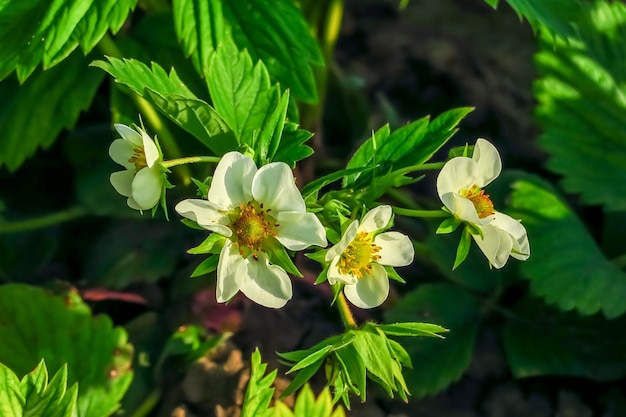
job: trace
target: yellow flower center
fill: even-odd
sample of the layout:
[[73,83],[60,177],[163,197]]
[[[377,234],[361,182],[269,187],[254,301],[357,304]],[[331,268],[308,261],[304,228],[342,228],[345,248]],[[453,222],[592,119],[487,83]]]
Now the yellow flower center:
[[461,191],[461,195],[471,201],[475,208],[477,212],[479,218],[482,219],[494,214],[495,213],[493,204],[488,195],[484,193],[484,191],[474,184],[470,189]]
[[238,245],[240,254],[245,257],[252,253],[256,259],[259,251],[264,251],[263,245],[268,237],[275,237],[277,234],[275,230],[279,225],[269,213],[271,209],[264,210],[263,204],[258,205],[250,200],[246,205],[240,204],[236,211],[230,227],[233,232],[233,236],[236,244]]
[[147,164],[146,157],[144,150],[142,147],[136,147],[133,149],[133,153],[132,157],[127,161],[134,164],[135,166],[136,172],[137,172],[141,169],[148,166]]
[[377,253],[382,249],[372,242],[372,235],[366,232],[359,232],[340,256],[338,264],[338,268],[341,274],[350,274],[359,278],[370,274],[372,269],[371,263],[381,258]]

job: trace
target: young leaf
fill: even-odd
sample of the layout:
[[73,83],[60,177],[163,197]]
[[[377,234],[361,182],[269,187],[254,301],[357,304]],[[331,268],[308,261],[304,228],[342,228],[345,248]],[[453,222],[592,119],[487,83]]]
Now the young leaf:
[[424,317],[450,330],[445,340],[430,337],[417,340],[405,345],[414,367],[405,372],[409,390],[418,397],[436,393],[445,388],[458,379],[469,366],[480,321],[480,310],[478,301],[463,289],[445,284],[426,284],[407,294],[384,316],[387,322],[404,322]]
[[217,49],[210,61],[209,70],[205,73],[207,83],[216,111],[222,116],[241,144],[247,144],[258,153],[258,162],[272,159],[278,148],[286,115],[288,100],[288,93],[281,94],[279,87],[271,84],[269,75],[264,64],[260,61],[253,65],[252,60],[246,50],[240,52],[230,39],[226,39]]
[[7,284],[0,287],[0,315],[3,319],[0,325],[0,339],[13,343],[0,343],[0,361],[14,370],[19,377],[25,375],[37,365],[38,358],[44,358],[50,369],[60,369],[67,363],[67,384],[79,383],[80,391],[77,402],[78,417],[107,417],[118,409],[120,400],[128,387],[133,375],[130,367],[132,348],[127,342],[126,332],[121,328],[114,328],[109,318],[105,314],[92,318],[88,307],[74,294],[70,293],[65,297],[50,296],[43,289],[20,284]]
[[453,265],[452,270],[455,270],[467,257],[471,244],[472,240],[471,233],[467,227],[462,230],[460,241],[457,248],[455,260]]
[[25,400],[22,412],[24,416],[53,417],[72,417],[76,415],[77,391],[78,385],[74,384],[67,390],[67,386],[68,368],[64,365],[54,376],[48,383],[48,374],[44,360],[42,360],[34,371],[24,376],[20,384],[22,392]]
[[45,68],[51,68],[63,60],[80,44],[84,54],[88,53],[108,31],[117,32],[125,21],[130,11],[135,7],[137,0],[94,0],[90,1],[74,0],[29,0],[31,1],[4,2],[0,8],[0,42],[3,46],[0,52],[0,81],[16,69],[19,82],[24,82],[41,62]]
[[[103,78],[97,71],[85,69],[89,60],[76,52],[62,66],[38,73],[21,85],[11,79],[0,82],[0,96],[4,97],[0,105],[0,128],[3,134],[0,144],[0,167],[4,165],[11,171],[15,171],[30,156],[40,147],[47,148],[53,143],[63,128],[72,128],[78,119],[80,112],[89,106]],[[38,123],[31,123],[35,114]]]
[[239,146],[235,136],[226,123],[209,104],[197,98],[185,85],[180,79],[173,68],[169,75],[157,63],[152,63],[150,69],[140,61],[107,57],[108,61],[94,61],[92,65],[101,68],[114,77],[116,82],[127,86],[136,93],[152,103],[168,118],[195,137],[215,153],[220,155]]
[[439,333],[447,332],[448,330],[438,325],[429,323],[422,323],[408,322],[406,323],[399,323],[375,325],[370,324],[370,326],[374,326],[380,329],[385,333],[389,335],[402,336],[408,336],[412,337],[419,336],[426,336],[444,338]]
[[282,402],[277,403],[275,411],[274,417],[346,417],[342,407],[340,406],[333,410],[333,402],[329,391],[327,387],[323,389],[316,400],[313,392],[307,383],[300,392],[296,400],[293,411],[289,410]]
[[273,415],[273,409],[269,407],[274,391],[272,386],[278,370],[273,371],[264,377],[267,365],[261,362],[261,355],[257,348],[252,356],[251,367],[251,374],[246,391],[241,413],[241,417],[269,417]]
[[20,383],[19,379],[11,369],[1,363],[0,364],[0,415],[8,417],[22,417],[23,405],[25,401],[24,396],[21,391]]
[[347,168],[351,168],[371,166],[380,166],[372,172],[357,174],[353,177],[347,177],[344,181],[344,188],[359,179],[361,183],[369,183],[377,175],[385,175],[409,166],[421,164],[430,159],[434,153],[449,140],[456,131],[456,126],[473,108],[458,108],[443,113],[431,121],[428,116],[407,125],[387,135],[388,129],[381,129],[359,147],[347,165]]
[[527,176],[512,183],[513,191],[511,197],[511,213],[514,217],[523,219],[523,223],[532,239],[533,254],[529,260],[520,265],[523,276],[531,281],[531,291],[536,295],[544,298],[547,303],[554,304],[564,311],[575,309],[582,315],[591,315],[601,311],[607,318],[613,318],[626,313],[626,305],[623,301],[626,297],[626,274],[604,257],[592,237],[578,218],[547,182],[535,177]]

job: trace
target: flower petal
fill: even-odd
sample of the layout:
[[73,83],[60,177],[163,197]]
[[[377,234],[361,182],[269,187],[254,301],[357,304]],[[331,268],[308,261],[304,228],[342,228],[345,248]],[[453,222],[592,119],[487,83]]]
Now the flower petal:
[[456,193],[450,193],[443,196],[444,205],[460,220],[478,225],[487,224],[493,219],[493,216],[489,216],[483,219],[480,219],[473,203],[466,198]]
[[235,296],[239,290],[241,278],[245,273],[245,261],[241,256],[236,246],[230,240],[226,240],[225,244],[220,253],[218,262],[217,273],[216,298],[218,302],[227,302]]
[[492,266],[498,269],[503,267],[506,263],[511,252],[512,246],[512,240],[506,232],[490,224],[482,227],[483,236],[481,239],[480,235],[472,235],[475,241]]
[[230,220],[227,215],[217,209],[217,207],[212,203],[206,200],[194,199],[188,199],[180,202],[175,206],[175,210],[184,217],[194,221],[200,226],[207,229],[229,238],[232,234],[232,230],[227,226],[230,225]]
[[295,251],[302,250],[310,246],[315,245],[322,247],[326,247],[327,243],[325,229],[315,214],[304,212],[279,212],[276,220],[279,225],[276,238],[280,243],[288,249]]
[[344,294],[351,303],[360,308],[371,308],[379,306],[387,299],[389,292],[389,282],[387,273],[381,265],[376,264],[372,264],[372,270],[370,275],[366,275],[362,278],[357,280],[356,284],[352,285],[346,285],[344,288]]
[[251,254],[246,260],[246,269],[243,275],[240,290],[250,299],[261,305],[271,308],[279,308],[284,306],[292,297],[292,289],[291,282],[286,272],[278,266],[269,264],[268,256],[264,253],[260,253],[257,261]]
[[364,231],[368,233],[375,232],[382,229],[387,226],[390,220],[392,215],[392,211],[391,206],[387,205],[383,205],[376,207],[366,213],[361,222],[359,229],[359,231]]
[[345,231],[339,242],[329,249],[326,254],[325,259],[327,262],[336,257],[342,254],[355,237],[357,233],[359,226],[359,222],[355,220],[348,227]]
[[511,256],[519,260],[526,260],[530,255],[530,248],[526,230],[520,221],[514,219],[504,213],[496,212],[493,219],[492,225],[507,232],[511,236],[513,248],[512,249]]
[[252,185],[252,194],[255,200],[264,204],[265,207],[270,208],[275,211],[274,215],[281,211],[306,212],[306,207],[303,198],[295,183],[294,177],[292,172],[288,165],[282,162],[274,162],[261,167],[255,175]]
[[443,200],[443,195],[450,193],[458,193],[462,190],[469,189],[473,185],[481,186],[477,183],[481,177],[477,163],[468,157],[455,157],[447,162],[442,168],[437,178],[437,190],[439,197]]
[[146,167],[138,171],[131,183],[132,197],[139,207],[143,210],[150,209],[156,205],[160,199],[163,187],[163,176],[160,170],[160,167],[150,168]]
[[480,181],[476,185],[481,188],[487,185],[497,178],[501,172],[502,168],[502,162],[498,151],[495,146],[485,139],[479,138],[476,142],[472,158],[476,163],[478,167],[478,171],[480,174]]
[[339,271],[337,265],[341,257],[337,256],[333,258],[332,257],[332,261],[329,267],[327,274],[328,281],[330,285],[334,285],[335,283],[340,282],[344,283],[348,285],[353,285],[357,283],[358,278],[350,274],[343,274]]
[[161,157],[158,148],[153,140],[145,131],[141,130],[142,142],[143,147],[147,165],[150,168],[154,167],[154,165]]
[[376,262],[382,265],[395,266],[406,266],[412,263],[414,258],[414,248],[412,243],[408,236],[398,232],[386,232],[376,236],[373,243],[381,248],[378,254],[381,258]]
[[128,197],[132,196],[132,190],[131,185],[135,174],[134,170],[126,170],[112,173],[110,177],[110,182],[117,192],[123,196]]
[[208,200],[221,209],[226,210],[232,209],[241,203],[244,205],[252,199],[252,181],[257,170],[256,166],[251,158],[240,153],[233,151],[224,155],[216,167],[211,185],[208,194]]
[[111,144],[109,148],[109,154],[113,161],[125,167],[125,168],[135,170],[134,164],[128,161],[133,155],[134,149],[134,145],[128,141],[121,139],[115,139]]
[[122,137],[125,140],[131,143],[134,147],[142,146],[143,141],[141,136],[138,132],[131,128],[125,125],[121,124],[114,124],[114,126],[117,131]]

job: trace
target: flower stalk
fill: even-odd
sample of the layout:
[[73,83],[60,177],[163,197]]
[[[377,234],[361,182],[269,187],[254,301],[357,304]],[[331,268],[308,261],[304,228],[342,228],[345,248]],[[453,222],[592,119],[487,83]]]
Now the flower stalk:
[[219,163],[221,157],[203,156],[195,156],[191,157],[185,157],[164,161],[163,161],[161,165],[166,168],[171,168],[169,167],[184,165],[184,164],[199,163],[205,162],[206,163]]
[[441,218],[450,217],[450,214],[444,211],[440,210],[419,210],[402,208],[394,206],[392,208],[395,214],[403,215],[409,217],[432,218]]
[[0,234],[4,234],[24,232],[45,228],[76,219],[84,216],[87,214],[87,210],[80,206],[73,206],[64,210],[54,213],[47,214],[42,216],[24,220],[12,222],[0,223]]

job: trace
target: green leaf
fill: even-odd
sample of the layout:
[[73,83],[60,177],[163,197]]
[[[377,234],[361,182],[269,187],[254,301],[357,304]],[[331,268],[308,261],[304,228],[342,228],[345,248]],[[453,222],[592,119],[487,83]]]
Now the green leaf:
[[352,345],[358,353],[366,369],[377,378],[380,379],[381,385],[389,392],[393,391],[395,387],[394,375],[391,369],[390,359],[392,357],[388,349],[385,338],[379,334],[366,331],[356,331],[354,340]]
[[22,411],[24,407],[25,399],[21,391],[20,380],[11,369],[1,363],[0,364],[0,414],[4,417],[22,417]]
[[610,210],[626,210],[626,194],[614,191],[621,188],[626,181],[626,92],[626,58],[623,52],[623,46],[626,42],[626,6],[621,3],[594,2],[587,16],[580,16],[580,38],[567,43],[559,42],[556,47],[550,41],[544,41],[540,52],[534,57],[541,77],[535,84],[536,96],[539,102],[535,115],[544,131],[539,140],[541,145],[551,156],[548,162],[548,168],[564,177],[562,184],[568,192],[580,194],[584,203],[592,205],[603,204]]
[[345,187],[363,183],[368,184],[376,178],[413,165],[419,165],[430,159],[434,153],[450,139],[456,131],[456,127],[461,120],[474,109],[471,108],[458,108],[443,113],[431,121],[429,116],[420,119],[390,133],[388,127],[381,128],[360,146],[347,164],[347,168],[368,167],[378,167],[371,172],[359,174],[345,178],[343,185]]
[[472,240],[471,233],[468,227],[463,229],[461,234],[461,238],[458,245],[455,258],[454,263],[452,270],[454,270],[461,265],[463,261],[467,258],[471,244]]
[[406,323],[399,323],[375,325],[378,328],[389,335],[414,337],[419,336],[437,337],[444,338],[437,333],[447,332],[448,330],[438,325],[429,323],[424,323],[408,322]]
[[109,229],[97,239],[89,251],[89,255],[85,261],[84,276],[92,283],[115,289],[122,289],[137,283],[154,283],[172,274],[180,257],[179,247],[182,241],[182,234],[180,229],[177,225],[165,222],[147,221],[140,222],[134,221],[128,221],[117,224],[111,225]]
[[114,77],[116,82],[124,85],[153,104],[165,115],[171,120],[196,138],[218,155],[237,148],[238,142],[225,121],[215,111],[210,105],[196,97],[185,85],[180,79],[173,68],[169,75],[157,63],[152,63],[150,69],[140,61],[107,57],[108,61],[94,61],[92,65],[101,68]]
[[298,129],[298,124],[286,122],[284,126],[283,133],[280,146],[277,151],[273,161],[279,161],[287,163],[292,169],[295,168],[295,163],[312,155],[314,152],[312,148],[303,144],[307,141],[314,135],[306,130]]
[[45,68],[51,68],[68,56],[80,44],[84,54],[88,53],[108,31],[118,32],[131,10],[135,7],[137,0],[26,0],[16,2],[4,2],[0,7],[0,42],[3,46],[0,52],[0,81],[16,69],[18,78],[23,83],[41,62]]
[[261,362],[261,355],[257,348],[252,355],[250,380],[247,387],[241,413],[241,417],[268,417],[273,415],[273,409],[269,407],[274,391],[272,386],[278,370],[273,371],[264,377],[267,365]]
[[[552,0],[548,1],[538,0],[506,0],[509,5],[514,9],[521,18],[526,18],[536,32],[543,26],[547,28],[556,35],[566,37],[573,33],[575,29],[570,23],[576,21],[579,14],[585,4],[578,0]],[[493,8],[497,7],[499,0],[485,0]]]
[[34,371],[24,376],[20,384],[22,393],[25,400],[21,416],[54,417],[73,417],[76,413],[76,408],[78,388],[77,384],[72,385],[68,390],[67,385],[68,370],[66,365],[59,369],[52,379],[48,383],[48,374],[44,359],[42,360]]
[[[84,69],[90,60],[75,52],[63,65],[44,72],[39,72],[21,86],[12,79],[5,80],[0,85],[0,96],[4,97],[0,105],[0,128],[3,134],[0,144],[0,167],[4,165],[11,171],[15,171],[20,165],[40,147],[47,148],[53,143],[64,128],[72,128],[78,119],[80,112],[88,108],[103,78],[97,71]],[[33,123],[33,117],[37,118],[37,123]]]
[[313,65],[323,66],[323,59],[317,43],[312,36],[308,25],[301,13],[291,0],[251,0],[244,2],[226,2],[214,0],[208,2],[200,0],[177,0],[172,3],[177,35],[187,56],[191,55],[195,66],[200,74],[205,74],[211,66],[209,62],[211,53],[232,36],[238,49],[247,50],[254,62],[261,61],[266,65],[273,79],[279,82],[285,88],[289,88],[295,98],[311,103],[317,102],[317,93],[313,69]]
[[346,169],[340,170],[316,179],[307,184],[302,190],[302,194],[305,198],[310,195],[318,191],[325,186],[340,179],[347,177],[347,176],[357,174],[373,169],[373,167],[363,167],[359,168]]
[[121,328],[114,328],[109,318],[104,315],[92,317],[88,307],[73,292],[64,297],[52,296],[39,288],[18,284],[0,285],[0,341],[0,362],[11,368],[18,376],[23,376],[30,372],[43,357],[50,369],[60,369],[67,364],[67,384],[78,383],[80,390],[77,401],[78,417],[107,417],[118,409],[120,401],[132,379],[131,363],[132,347],[127,342],[126,332]]
[[269,74],[261,60],[254,65],[246,49],[240,52],[230,39],[222,43],[212,56],[209,70],[205,73],[207,83],[216,111],[222,116],[241,144],[247,144],[256,151],[258,162],[269,160],[273,157],[278,147],[286,114],[288,101],[288,93],[282,94],[277,85],[271,85]]
[[623,378],[626,374],[626,343],[623,338],[606,338],[626,325],[626,318],[608,321],[599,316],[582,317],[574,313],[563,313],[549,308],[535,299],[526,298],[514,308],[513,314],[520,319],[507,320],[503,333],[505,350],[511,370],[516,378],[522,378],[543,375],[567,376],[588,378],[600,381],[605,381]]
[[336,351],[336,356],[337,360],[343,369],[345,375],[349,380],[350,387],[354,393],[360,396],[361,401],[365,402],[367,393],[366,386],[366,378],[367,374],[365,365],[354,345],[350,344]]
[[477,300],[463,289],[444,284],[426,284],[407,294],[385,315],[385,320],[401,322],[425,318],[450,330],[445,339],[431,338],[418,339],[404,345],[411,358],[413,369],[405,371],[406,379],[410,391],[418,397],[436,393],[445,388],[458,379],[469,366],[480,321],[480,309]]
[[282,267],[285,271],[298,277],[302,277],[303,276],[296,266],[284,247],[277,241],[272,241],[271,248],[268,252],[270,262],[275,265]]
[[527,230],[533,253],[529,259],[520,265],[522,274],[531,281],[531,291],[551,304],[556,304],[562,311],[576,309],[580,314],[589,315],[601,312],[608,318],[613,318],[626,313],[626,305],[623,301],[626,296],[626,274],[606,259],[582,223],[548,183],[536,177],[527,176],[512,183],[513,191],[511,197],[511,215],[521,219]]

